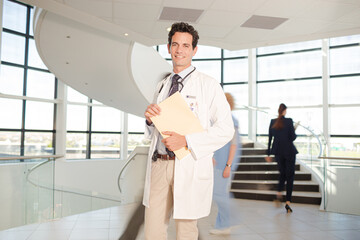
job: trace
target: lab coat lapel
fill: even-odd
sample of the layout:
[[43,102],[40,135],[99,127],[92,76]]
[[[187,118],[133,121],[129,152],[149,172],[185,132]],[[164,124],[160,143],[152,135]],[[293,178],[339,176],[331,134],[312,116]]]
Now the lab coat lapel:
[[170,80],[170,76],[168,76],[163,82],[163,86],[161,88],[160,93],[159,91],[158,96],[156,100],[156,104],[158,104],[167,98],[167,97],[169,90],[170,86],[169,86],[171,81]]

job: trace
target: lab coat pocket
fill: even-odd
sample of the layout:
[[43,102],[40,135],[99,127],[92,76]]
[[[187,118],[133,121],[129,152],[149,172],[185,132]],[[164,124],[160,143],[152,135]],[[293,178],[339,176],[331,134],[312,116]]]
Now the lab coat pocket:
[[212,158],[212,154],[196,161],[196,174],[197,179],[202,180],[208,180],[212,178],[213,174],[213,167]]
[[185,98],[185,100],[189,107],[192,112],[197,116],[198,116],[199,106],[198,107],[198,102],[196,96],[188,95],[186,95]]

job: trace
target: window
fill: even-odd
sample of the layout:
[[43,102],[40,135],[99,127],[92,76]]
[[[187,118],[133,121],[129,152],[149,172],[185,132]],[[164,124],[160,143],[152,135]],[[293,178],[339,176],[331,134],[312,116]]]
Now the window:
[[38,71],[29,69],[28,71],[27,80],[27,84],[26,95],[30,97],[42,98],[49,99],[54,99],[55,93],[55,82],[54,80],[55,78],[53,74],[46,72]]
[[22,118],[22,100],[16,99],[12,99],[0,98],[0,110],[1,108],[0,115],[0,128],[7,129],[19,129],[21,128]]
[[68,99],[67,110],[67,118],[66,155],[67,159],[91,159],[114,158],[119,158],[120,156],[122,132],[122,124],[123,113],[115,108],[108,107],[97,101],[88,99],[86,96],[67,86]]
[[[55,76],[48,71],[37,54],[32,34],[29,30],[32,29],[32,23],[29,16],[32,12],[33,7],[12,1],[5,0],[3,7],[3,23],[1,60],[0,91],[3,95],[0,98],[0,127],[0,154],[7,156],[12,156],[47,155],[55,152],[53,135],[55,134],[54,123],[54,115],[56,81]],[[30,49],[25,49],[28,44]]]
[[238,59],[226,60],[224,62],[224,83],[244,82],[248,82],[248,61],[247,57],[242,59]]
[[128,133],[129,131],[128,140],[128,148],[130,153],[136,146],[141,145],[146,145],[147,143],[144,139],[145,123],[145,118],[136,116],[131,114],[128,114]]
[[330,128],[329,130],[331,138],[331,155],[334,156],[360,157],[360,128],[357,120],[360,118],[360,96],[358,90],[360,86],[360,35],[354,35],[330,39],[329,62],[330,77],[329,90],[329,102],[331,103],[329,111]]
[[23,95],[24,69],[23,68],[10,66],[2,64],[0,66],[1,68],[0,73],[0,92],[5,94],[18,95],[20,96]]
[[25,43],[26,39],[24,37],[13,34],[8,33],[4,31],[3,30],[2,37],[1,60],[3,61],[10,62],[23,65],[24,64],[25,54]]
[[27,7],[10,1],[4,1],[3,10],[3,28],[5,28],[16,31],[21,33],[25,33],[26,31],[26,27],[27,23],[26,18],[27,20]]
[[196,53],[193,59],[202,59],[217,58],[221,58],[221,50],[220,48],[208,46],[198,45],[198,48]]
[[322,58],[321,51],[319,50],[317,51],[292,53],[277,55],[272,56],[258,57],[258,81],[266,81],[280,79],[307,78],[312,77],[318,77],[322,75]]
[[303,80],[291,81],[269,82],[258,84],[258,105],[261,106],[271,107],[277,109],[280,103],[284,103],[287,105],[292,106],[303,105],[301,106],[313,105],[317,105],[322,103],[322,83],[320,79],[316,80]]
[[221,81],[221,62],[220,60],[218,61],[193,61],[192,63],[199,71],[204,73],[214,78],[220,83]]

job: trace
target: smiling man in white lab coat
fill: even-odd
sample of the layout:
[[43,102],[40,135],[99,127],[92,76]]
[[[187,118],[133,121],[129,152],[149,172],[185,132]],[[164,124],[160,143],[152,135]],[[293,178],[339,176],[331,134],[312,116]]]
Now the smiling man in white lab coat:
[[[204,217],[209,215],[212,200],[213,182],[213,167],[212,160],[213,152],[220,148],[232,139],[234,131],[230,108],[220,85],[215,79],[197,71],[191,64],[192,58],[197,52],[198,33],[191,25],[182,22],[173,24],[168,39],[168,48],[173,64],[173,73],[158,84],[153,103],[148,106],[145,112],[146,122],[146,135],[152,140],[150,147],[148,159],[143,203],[146,207],[145,214],[145,240],[166,240],[169,220],[172,213],[176,225],[176,240],[198,240],[197,219]],[[193,112],[199,119],[201,124],[205,131],[184,136],[174,132],[162,132],[169,137],[163,139],[151,121],[151,117],[160,114],[161,110],[157,104],[161,102],[175,91],[179,91]],[[186,147],[192,152],[180,160],[175,157],[172,151],[182,148]]]

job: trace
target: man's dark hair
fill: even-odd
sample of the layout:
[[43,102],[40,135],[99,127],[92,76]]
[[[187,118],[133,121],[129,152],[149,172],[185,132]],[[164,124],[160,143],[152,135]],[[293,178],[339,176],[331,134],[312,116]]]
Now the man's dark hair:
[[199,38],[198,32],[194,29],[194,27],[187,23],[182,22],[178,22],[173,24],[170,31],[168,35],[168,44],[171,46],[172,39],[173,35],[177,32],[183,32],[191,34],[193,38],[192,43],[193,50],[196,47],[198,42]]

